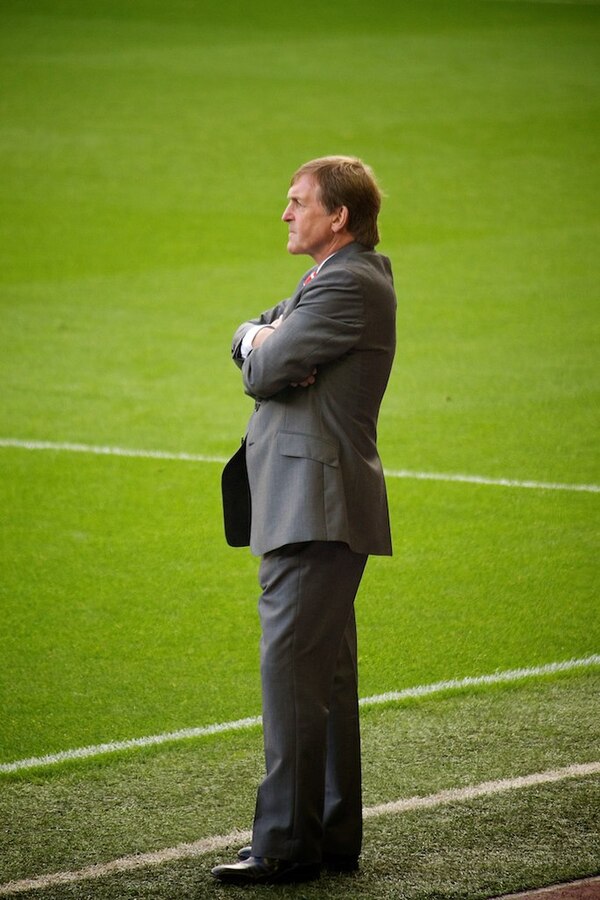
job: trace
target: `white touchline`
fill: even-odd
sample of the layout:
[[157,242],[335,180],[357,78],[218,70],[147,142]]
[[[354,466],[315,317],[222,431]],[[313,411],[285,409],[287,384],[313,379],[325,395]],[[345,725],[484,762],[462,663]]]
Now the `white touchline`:
[[517,480],[501,478],[491,478],[483,476],[446,473],[432,473],[403,470],[386,470],[383,471],[386,477],[406,479],[464,483],[489,486],[556,491],[587,492],[596,493],[600,492],[600,485],[590,484],[560,483],[529,480]]
[[7,773],[25,769],[48,766],[69,760],[83,759],[135,748],[144,747],[231,731],[234,731],[261,725],[261,717],[257,716],[233,721],[189,728],[161,734],[110,742],[71,749],[50,754],[0,764],[0,773]]
[[600,774],[600,761],[583,764],[577,764],[554,770],[506,779],[484,782],[477,785],[445,790],[435,794],[422,797],[415,797],[389,802],[365,809],[363,813],[365,819],[382,815],[393,814],[438,806],[459,801],[466,801],[510,790],[551,783],[574,777],[582,777]]
[[0,447],[21,449],[33,451],[40,450],[83,453],[95,455],[103,455],[133,458],[154,459],[195,462],[223,463],[227,461],[224,457],[178,452],[115,447],[66,442],[58,442],[14,439],[10,438],[0,438]]
[[[101,455],[135,458],[225,464],[227,460],[225,457],[189,453],[90,445],[78,443],[28,440],[9,438],[0,438],[0,447],[36,451],[74,452]],[[535,481],[537,480],[520,480],[463,474],[421,472],[409,470],[392,470],[384,469],[386,477],[400,479],[466,483],[478,485],[559,491],[600,493],[600,485]]]
[[[255,716],[233,721],[189,728],[153,735],[71,749],[50,754],[0,764],[0,774],[57,764],[65,761],[83,759],[135,748],[145,747],[232,731],[236,731],[261,725],[261,716]],[[428,696],[445,691],[505,683],[533,677],[550,675],[582,668],[600,666],[600,654],[592,654],[587,657],[498,672],[492,674],[453,679],[362,698],[358,701],[362,707]]]
[[[251,837],[250,831],[235,830],[226,835],[218,835],[156,851],[124,857],[107,862],[91,865],[78,870],[58,872],[10,882],[0,885],[0,896],[8,896],[34,890],[42,890],[49,887],[110,876],[115,874],[195,857],[248,843]],[[476,785],[446,790],[426,796],[417,796],[364,808],[364,819],[370,819],[385,815],[393,815],[455,803],[464,802],[513,790],[554,783],[573,778],[583,778],[600,774],[600,760],[511,778],[485,782]]]

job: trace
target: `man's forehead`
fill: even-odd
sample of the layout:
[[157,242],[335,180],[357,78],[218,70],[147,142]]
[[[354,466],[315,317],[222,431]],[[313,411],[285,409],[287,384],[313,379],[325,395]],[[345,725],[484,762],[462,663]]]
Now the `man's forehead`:
[[319,185],[313,175],[306,173],[295,180],[288,191],[287,196],[289,200],[293,199],[308,200],[318,199]]

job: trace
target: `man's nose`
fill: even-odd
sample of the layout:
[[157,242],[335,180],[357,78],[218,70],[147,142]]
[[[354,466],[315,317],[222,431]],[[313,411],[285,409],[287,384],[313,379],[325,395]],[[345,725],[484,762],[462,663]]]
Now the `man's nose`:
[[288,204],[285,209],[282,215],[282,221],[286,222],[291,220],[293,217],[291,211],[291,204]]

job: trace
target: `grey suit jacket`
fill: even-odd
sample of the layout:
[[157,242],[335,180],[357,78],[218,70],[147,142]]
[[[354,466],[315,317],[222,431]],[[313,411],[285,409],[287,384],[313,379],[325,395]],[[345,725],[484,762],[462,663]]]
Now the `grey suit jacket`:
[[[378,413],[394,358],[396,301],[389,259],[355,242],[337,252],[305,287],[301,281],[292,297],[239,327],[233,338],[232,356],[242,372],[245,391],[257,401],[247,429],[245,461],[251,501],[250,548],[258,556],[286,544],[312,540],[345,542],[358,553],[390,555],[392,551],[386,488],[376,444]],[[284,320],[264,344],[242,361],[240,350],[243,336],[252,325],[269,323],[282,314]],[[290,385],[301,381],[316,367],[316,384],[305,388]]]

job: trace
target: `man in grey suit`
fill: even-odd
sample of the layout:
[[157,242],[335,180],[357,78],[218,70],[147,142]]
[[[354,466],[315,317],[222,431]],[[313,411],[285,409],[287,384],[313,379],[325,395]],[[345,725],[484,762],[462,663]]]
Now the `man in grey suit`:
[[245,391],[256,401],[243,446],[222,474],[226,533],[231,544],[249,544],[253,553],[260,556],[261,671],[266,775],[258,791],[251,847],[240,849],[237,862],[213,868],[214,877],[225,883],[254,884],[307,880],[318,876],[321,866],[340,872],[356,870],[362,842],[361,772],[354,601],[369,554],[391,555],[391,540],[385,482],[376,444],[378,412],[390,373],[395,347],[395,297],[390,261],[373,250],[379,239],[377,220],[382,199],[371,169],[354,157],[326,157],[308,162],[293,175],[283,219],[288,225],[288,252],[311,255],[315,263],[290,298],[240,326],[233,339],[233,359],[241,369]]

